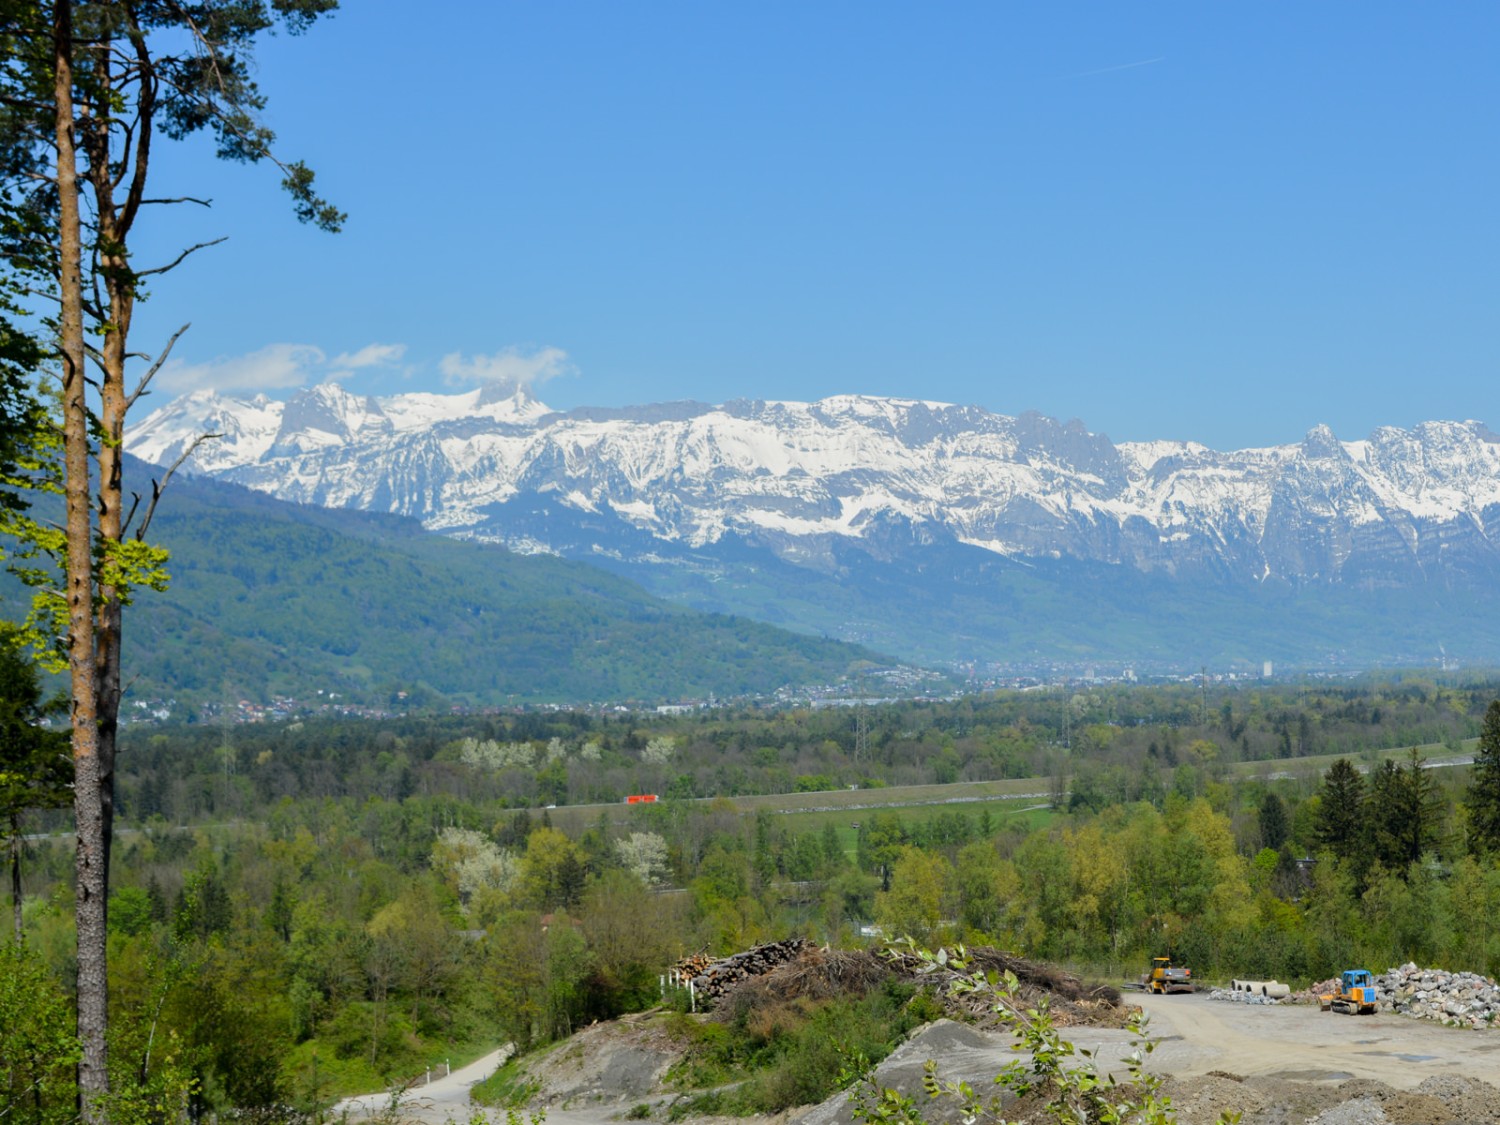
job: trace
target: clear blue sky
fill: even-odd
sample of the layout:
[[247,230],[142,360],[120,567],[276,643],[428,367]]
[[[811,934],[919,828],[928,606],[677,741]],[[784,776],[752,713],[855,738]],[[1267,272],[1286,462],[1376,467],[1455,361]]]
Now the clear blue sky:
[[279,395],[332,374],[366,393],[456,389],[485,372],[539,371],[538,395],[554,406],[866,393],[974,403],[1005,414],[1035,409],[1123,439],[1189,438],[1222,448],[1292,441],[1321,421],[1346,439],[1431,418],[1481,418],[1500,430],[1496,373],[1500,338],[1500,6],[1488,4],[1226,4],[536,3],[346,0],[345,9],[304,37],[269,39],[258,56],[268,118],[287,157],[307,159],[350,221],[333,237],[296,224],[271,169],[214,164],[205,143],[161,147],[158,189],[214,196],[213,212],[172,215],[157,247],[227,233],[231,239],[158,284],[134,340],[147,351],[181,321],[193,321],[164,391],[212,383]]

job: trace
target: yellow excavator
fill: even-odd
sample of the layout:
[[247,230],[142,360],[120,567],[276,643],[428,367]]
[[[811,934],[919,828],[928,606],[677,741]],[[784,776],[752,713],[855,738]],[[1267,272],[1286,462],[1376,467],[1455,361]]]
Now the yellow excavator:
[[1151,967],[1143,983],[1149,992],[1160,994],[1185,992],[1189,994],[1197,990],[1192,978],[1191,968],[1174,966],[1170,957],[1164,956],[1153,958]]

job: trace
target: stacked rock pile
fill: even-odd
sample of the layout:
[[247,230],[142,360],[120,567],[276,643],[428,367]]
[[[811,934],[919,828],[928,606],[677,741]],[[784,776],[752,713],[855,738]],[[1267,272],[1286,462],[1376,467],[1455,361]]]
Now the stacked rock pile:
[[1216,988],[1209,992],[1208,999],[1212,1000],[1247,1004],[1264,1005],[1275,1005],[1282,1003],[1280,999],[1255,992]]
[[1340,989],[1341,983],[1339,978],[1335,977],[1312,984],[1308,988],[1294,992],[1290,998],[1292,1003],[1305,1004],[1316,1004],[1320,1002],[1320,996],[1327,994],[1336,994]]
[[1410,1016],[1479,1029],[1500,1026],[1500,986],[1492,979],[1473,973],[1418,968],[1414,963],[1407,963],[1375,978],[1380,1004]]

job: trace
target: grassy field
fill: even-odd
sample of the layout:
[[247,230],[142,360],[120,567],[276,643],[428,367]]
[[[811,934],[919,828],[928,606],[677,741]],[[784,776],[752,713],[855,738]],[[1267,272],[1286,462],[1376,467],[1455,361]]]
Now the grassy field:
[[[987,811],[996,827],[1021,819],[1028,828],[1044,824],[1050,817],[1052,780],[1042,777],[1018,779],[797,793],[697,799],[686,803],[704,805],[723,800],[744,816],[763,810],[788,818],[788,827],[796,831],[820,830],[823,824],[832,822],[851,850],[856,824],[873,812],[896,813],[906,822],[924,820],[943,811],[956,811],[975,818]],[[1316,780],[1342,755],[1334,754],[1300,758],[1250,761],[1231,764],[1228,771],[1238,778],[1295,779]],[[581,831],[604,816],[613,826],[626,827],[641,818],[642,809],[622,804],[561,807],[547,812],[553,823],[571,834]],[[1417,747],[1434,768],[1468,764],[1477,746],[1477,739],[1463,742],[1458,753],[1438,742]],[[1383,760],[1405,761],[1409,748],[1369,751],[1357,756],[1356,766],[1373,771]]]
[[[799,830],[831,818],[837,824],[858,822],[861,814],[877,811],[919,810],[924,818],[945,807],[977,816],[982,808],[990,809],[992,816],[1009,815],[1021,807],[1051,802],[1047,779],[1012,779],[935,785],[876,788],[697,799],[685,803],[703,805],[725,800],[740,814],[753,814],[765,808],[774,814],[796,817]],[[568,832],[580,831],[604,817],[614,826],[627,826],[645,810],[622,804],[569,806],[548,810],[552,823]]]
[[[1241,778],[1311,778],[1322,775],[1338,758],[1351,757],[1357,767],[1365,771],[1377,769],[1385,759],[1404,763],[1409,753],[1409,746],[1397,749],[1372,750],[1356,755],[1332,754],[1297,758],[1239,762],[1230,767],[1233,774]],[[1442,743],[1425,744],[1416,747],[1432,768],[1467,765],[1476,753],[1478,738],[1462,741],[1457,752]]]

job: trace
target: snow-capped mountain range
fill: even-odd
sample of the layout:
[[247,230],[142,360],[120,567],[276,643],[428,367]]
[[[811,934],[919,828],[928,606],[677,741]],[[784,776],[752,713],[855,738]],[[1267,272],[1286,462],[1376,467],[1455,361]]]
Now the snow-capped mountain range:
[[1075,421],[1064,424],[1036,414],[1008,417],[966,405],[845,395],[814,402],[741,401],[551,411],[522,387],[373,398],[327,384],[302,391],[286,403],[195,392],[155,410],[127,433],[127,449],[147,461],[170,464],[204,432],[221,435],[199,446],[184,466],[295,502],[401,513],[441,532],[498,541],[523,549],[644,559],[666,546],[708,552],[730,540],[770,551],[789,564],[829,571],[848,547],[880,557],[940,540],[1018,561],[1060,559],[1122,565],[1143,572],[1241,583],[1500,584],[1500,437],[1479,422],[1429,422],[1409,430],[1387,427],[1351,442],[1317,426],[1298,444],[1222,452],[1192,442],[1111,442]]

